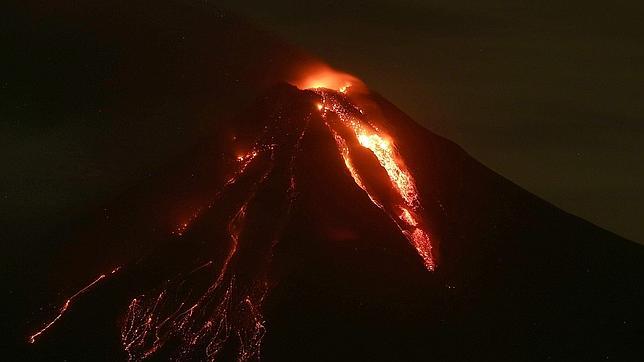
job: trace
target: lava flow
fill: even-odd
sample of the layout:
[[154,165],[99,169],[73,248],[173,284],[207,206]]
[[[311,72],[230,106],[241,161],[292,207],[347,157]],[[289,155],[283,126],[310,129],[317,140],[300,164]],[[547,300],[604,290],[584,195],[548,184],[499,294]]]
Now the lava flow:
[[[414,247],[422,259],[426,268],[430,271],[435,270],[436,266],[432,243],[428,234],[421,225],[419,214],[422,210],[414,179],[398,152],[392,139],[366,118],[365,112],[351,102],[346,94],[352,84],[348,81],[336,91],[326,88],[314,88],[310,89],[322,97],[322,102],[316,107],[322,112],[322,116],[333,135],[340,153],[347,168],[358,186],[367,193],[373,203],[387,213],[389,217],[393,219],[403,234]],[[393,191],[400,196],[401,202],[393,205],[385,205],[381,199],[365,185],[365,180],[368,176],[359,169],[352,160],[351,155],[355,140],[361,146],[370,150],[388,175]],[[348,136],[353,136],[354,140],[347,140]]]
[[107,274],[102,274],[68,298],[63,304],[59,310],[58,314],[49,322],[45,324],[42,328],[28,338],[28,342],[33,344],[44,333],[60,320],[66,312],[67,312],[74,301],[108,276],[114,274],[122,268],[120,266],[115,268]]
[[[290,220],[290,215],[296,200],[298,183],[295,170],[302,142],[312,120],[322,120],[335,141],[338,151],[355,183],[385,215],[392,219],[402,234],[415,249],[427,270],[432,271],[436,268],[432,242],[421,216],[423,212],[415,180],[399,152],[393,139],[350,100],[357,82],[356,78],[327,71],[318,77],[308,77],[300,86],[315,93],[320,100],[316,115],[313,103],[308,114],[288,119],[288,113],[277,113],[269,116],[258,135],[254,137],[254,148],[236,158],[236,167],[215,196],[178,225],[172,233],[175,240],[202,238],[202,234],[192,233],[193,228],[208,223],[206,215],[222,215],[224,222],[211,225],[209,230],[219,230],[221,237],[208,260],[194,261],[187,273],[169,278],[153,290],[132,296],[121,330],[122,346],[130,360],[143,360],[163,350],[175,359],[188,360],[205,357],[209,360],[232,353],[238,361],[259,358],[262,340],[266,331],[263,309],[264,301],[269,292],[271,264],[274,250]],[[105,273],[67,300],[57,317],[28,339],[32,342],[62,317],[74,299],[85,292],[107,276]],[[357,162],[355,156],[359,149],[372,155],[367,162]],[[372,186],[378,182],[378,168],[387,182],[385,190]]]
[[[307,122],[293,137],[286,137],[279,143],[274,143],[271,126],[266,129],[251,151],[237,157],[238,167],[216,197],[220,197],[232,188],[236,188],[245,196],[230,213],[226,227],[228,249],[219,263],[208,262],[192,271],[188,276],[170,280],[149,296],[141,295],[132,299],[121,332],[122,345],[131,360],[142,360],[154,354],[171,342],[178,346],[174,355],[176,359],[188,360],[205,356],[208,361],[219,357],[229,341],[237,346],[236,359],[242,361],[259,357],[261,344],[265,331],[262,307],[268,291],[268,271],[273,251],[287,222],[295,198],[296,180],[294,174],[294,167],[301,141],[306,131]],[[256,211],[255,204],[263,188],[277,186],[285,190],[285,195],[270,206],[269,214],[262,216],[259,222],[248,217]],[[196,211],[190,222],[181,223],[175,232],[180,238],[190,231],[190,226],[202,216],[202,212]],[[287,165],[284,173],[276,173],[283,164]],[[199,279],[198,273],[205,274],[205,285]],[[212,208],[212,201],[207,208]]]

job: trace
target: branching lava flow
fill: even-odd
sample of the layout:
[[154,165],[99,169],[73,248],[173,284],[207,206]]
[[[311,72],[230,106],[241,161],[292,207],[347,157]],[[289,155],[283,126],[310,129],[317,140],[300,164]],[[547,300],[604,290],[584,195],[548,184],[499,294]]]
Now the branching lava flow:
[[[311,105],[311,111],[304,121],[286,122],[279,116],[269,120],[257,137],[251,150],[236,157],[236,167],[213,199],[179,223],[172,234],[179,240],[188,237],[194,225],[202,221],[202,216],[224,197],[230,196],[222,207],[226,220],[224,240],[215,247],[225,250],[221,256],[195,262],[184,275],[179,275],[166,281],[156,289],[132,296],[121,330],[122,347],[131,360],[142,360],[171,345],[173,358],[183,360],[198,358],[214,359],[233,343],[236,359],[241,361],[258,358],[266,327],[262,309],[269,290],[269,274],[273,251],[287,226],[297,193],[298,181],[295,170],[297,157],[311,120],[321,119],[335,141],[339,154],[356,185],[367,194],[371,202],[390,217],[418,254],[427,270],[432,271],[436,268],[432,242],[422,218],[423,210],[415,181],[392,138],[374,123],[351,100],[351,80],[337,79],[327,71],[322,78],[308,77],[306,89],[318,95],[321,103]],[[356,162],[355,154],[360,149],[371,154],[373,167],[382,169],[387,178],[389,197],[374,189],[373,173],[368,172],[364,163]],[[56,317],[27,339],[31,344],[56,323],[69,308],[73,301],[116,270],[109,273],[103,274],[67,300]],[[259,199],[270,193],[264,190],[281,190],[278,197],[262,205],[261,215],[257,216]]]

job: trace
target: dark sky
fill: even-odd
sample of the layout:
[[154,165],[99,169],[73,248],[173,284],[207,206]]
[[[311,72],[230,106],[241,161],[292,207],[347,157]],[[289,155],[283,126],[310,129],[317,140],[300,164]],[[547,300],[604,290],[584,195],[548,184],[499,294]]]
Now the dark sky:
[[285,39],[315,53],[336,67],[356,75],[428,128],[458,143],[483,163],[527,189],[566,210],[632,240],[644,242],[644,104],[641,97],[644,80],[644,34],[641,30],[644,8],[640,1],[588,2],[461,1],[385,0],[355,1],[251,1],[223,0],[225,5]]

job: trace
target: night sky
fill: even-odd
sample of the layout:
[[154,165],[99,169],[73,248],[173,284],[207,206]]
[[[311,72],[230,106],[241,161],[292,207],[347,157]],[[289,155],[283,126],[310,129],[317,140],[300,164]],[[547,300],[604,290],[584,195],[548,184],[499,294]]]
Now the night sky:
[[641,27],[644,8],[639,1],[593,2],[441,1],[406,0],[334,1],[226,1],[227,6],[287,40],[315,53],[336,67],[354,74],[431,130],[456,142],[484,164],[530,191],[566,210],[632,240],[644,242],[644,148],[644,104],[641,100],[644,81],[644,36]]

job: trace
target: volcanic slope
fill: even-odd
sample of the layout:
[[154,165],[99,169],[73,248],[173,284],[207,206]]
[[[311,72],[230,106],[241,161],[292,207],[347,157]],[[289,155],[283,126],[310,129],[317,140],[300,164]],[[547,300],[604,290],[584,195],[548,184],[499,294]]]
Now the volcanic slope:
[[376,93],[353,93],[352,88],[303,90],[286,84],[275,86],[231,123],[219,143],[198,148],[160,176],[114,204],[113,213],[126,215],[96,222],[75,233],[76,241],[59,255],[62,262],[90,253],[85,249],[99,248],[100,254],[75,263],[69,272],[97,282],[71,299],[31,326],[29,353],[35,358],[164,359],[280,360],[289,359],[355,360],[394,359],[479,360],[633,358],[642,350],[644,251],[640,247],[553,207],[485,168],[452,143],[425,130]]

